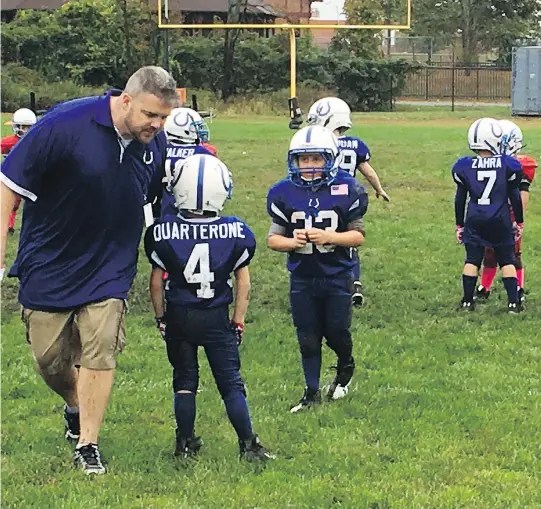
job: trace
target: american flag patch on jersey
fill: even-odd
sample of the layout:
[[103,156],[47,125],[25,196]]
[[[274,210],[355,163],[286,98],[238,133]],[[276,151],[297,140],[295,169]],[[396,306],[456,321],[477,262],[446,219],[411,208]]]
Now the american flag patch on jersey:
[[339,185],[332,185],[331,188],[331,195],[348,195],[348,185],[346,184],[341,184]]

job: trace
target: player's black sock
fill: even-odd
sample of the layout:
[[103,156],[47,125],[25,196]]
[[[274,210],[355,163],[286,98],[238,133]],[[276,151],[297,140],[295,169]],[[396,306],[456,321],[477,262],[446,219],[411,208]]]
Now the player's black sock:
[[516,277],[506,277],[502,278],[504,286],[508,296],[508,301],[514,303],[518,303],[519,299],[518,294],[518,281]]
[[224,399],[224,403],[226,407],[226,411],[229,419],[235,430],[239,438],[245,440],[253,435],[252,426],[245,394],[238,390],[236,390],[229,393]]
[[302,356],[302,364],[305,378],[306,386],[313,391],[317,391],[319,388],[320,377],[321,363],[321,355],[317,355],[312,357],[306,357]]
[[468,276],[463,274],[462,278],[463,282],[464,300],[466,302],[472,302],[473,300],[478,278],[477,276]]
[[174,402],[174,409],[178,432],[179,435],[186,438],[192,437],[194,434],[194,426],[196,414],[196,397],[195,393],[175,393]]

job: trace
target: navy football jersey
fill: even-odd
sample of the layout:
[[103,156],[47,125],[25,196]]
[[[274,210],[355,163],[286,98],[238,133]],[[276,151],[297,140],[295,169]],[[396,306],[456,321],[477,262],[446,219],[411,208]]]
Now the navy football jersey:
[[369,161],[371,156],[368,148],[364,142],[358,138],[353,136],[342,136],[338,138],[338,144],[341,156],[342,156],[342,161],[339,168],[347,172],[354,177],[356,175],[356,171],[360,163]]
[[229,305],[233,300],[231,273],[249,264],[255,253],[256,241],[253,233],[243,221],[235,217],[197,218],[186,218],[180,215],[175,216],[167,215],[148,228],[145,237],[145,251],[152,264],[168,272],[168,280],[165,291],[165,296],[168,303],[187,307],[203,309]]
[[167,143],[167,154],[165,164],[165,173],[162,177],[163,192],[161,198],[161,204],[159,213],[159,217],[163,217],[166,215],[176,215],[178,211],[175,206],[175,200],[173,195],[169,188],[169,183],[171,176],[177,172],[179,167],[185,159],[193,155],[201,154],[214,155],[210,150],[201,145],[186,145]]
[[[285,236],[292,238],[296,229],[322,228],[344,233],[349,223],[363,217],[368,207],[368,196],[364,187],[355,179],[344,171],[340,170],[331,185],[324,185],[318,188],[300,188],[287,179],[281,180],[270,189],[267,198],[267,210],[273,221],[286,229]],[[339,276],[353,269],[355,263],[352,257],[352,249],[340,246],[328,245],[317,246],[309,242],[302,248],[288,253],[288,269],[298,275],[310,277]]]
[[470,242],[496,246],[502,244],[512,244],[512,223],[509,204],[510,191],[513,187],[518,188],[521,176],[521,164],[515,159],[506,155],[496,155],[491,157],[466,156],[458,160],[453,167],[452,172],[453,178],[458,186],[462,186],[469,196],[469,200],[465,222],[464,243]]

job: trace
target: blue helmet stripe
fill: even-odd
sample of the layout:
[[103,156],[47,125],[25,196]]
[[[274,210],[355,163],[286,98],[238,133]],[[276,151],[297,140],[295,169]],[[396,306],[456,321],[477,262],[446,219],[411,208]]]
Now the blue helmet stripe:
[[477,143],[478,141],[478,131],[480,126],[481,120],[478,120],[475,127],[474,132],[474,143]]
[[203,208],[203,184],[204,174],[205,158],[203,155],[200,159],[198,170],[197,192],[196,209],[201,211]]
[[312,131],[313,127],[309,127],[307,131],[306,138],[306,143],[310,143],[311,141]]

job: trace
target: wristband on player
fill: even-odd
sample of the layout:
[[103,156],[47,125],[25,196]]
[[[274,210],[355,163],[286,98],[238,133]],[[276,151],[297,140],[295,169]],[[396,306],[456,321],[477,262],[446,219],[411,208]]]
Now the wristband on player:
[[461,244],[463,243],[463,238],[464,226],[460,225],[456,225],[456,238],[458,243]]
[[163,316],[161,317],[155,317],[155,322],[158,329],[163,339],[165,339],[166,335],[166,323]]
[[242,342],[244,330],[244,324],[242,323],[236,322],[232,320],[231,324],[233,331],[236,336],[237,340],[237,345],[240,345]]

